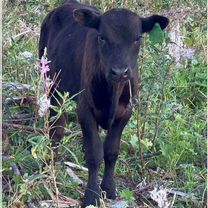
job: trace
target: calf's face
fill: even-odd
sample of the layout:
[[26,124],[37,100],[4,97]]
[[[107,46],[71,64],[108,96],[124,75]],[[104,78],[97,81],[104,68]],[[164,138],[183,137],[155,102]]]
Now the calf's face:
[[78,9],[74,11],[74,19],[80,24],[88,27],[95,28],[97,33],[97,45],[99,53],[100,62],[103,67],[105,76],[107,80],[114,82],[122,82],[131,79],[133,75],[133,71],[136,67],[137,58],[141,42],[143,32],[149,32],[153,27],[155,23],[159,23],[162,29],[163,29],[167,26],[169,21],[166,17],[155,15],[145,18],[141,17],[127,9],[113,9],[108,11],[102,15],[95,12],[84,9]]
[[100,56],[100,61],[105,67],[105,74],[108,79],[116,82],[128,80],[128,79],[132,78],[133,70],[135,67],[142,36],[142,28],[141,21],[137,15],[130,11],[122,9],[114,9],[105,13],[101,16],[98,31],[98,44]]

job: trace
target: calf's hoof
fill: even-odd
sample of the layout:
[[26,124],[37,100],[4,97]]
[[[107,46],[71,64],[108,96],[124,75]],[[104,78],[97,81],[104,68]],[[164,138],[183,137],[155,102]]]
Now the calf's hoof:
[[99,187],[95,189],[93,189],[87,188],[85,192],[85,194],[82,205],[82,208],[84,208],[90,205],[93,205],[99,207],[100,205],[100,191]]
[[103,180],[101,184],[101,188],[103,192],[104,190],[106,193],[106,198],[110,199],[114,199],[112,200],[116,199],[116,188],[114,180]]

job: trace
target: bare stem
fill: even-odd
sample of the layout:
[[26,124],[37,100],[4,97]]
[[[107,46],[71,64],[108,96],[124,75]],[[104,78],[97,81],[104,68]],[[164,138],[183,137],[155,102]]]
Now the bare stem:
[[167,82],[166,81],[168,78],[170,74],[171,70],[171,65],[170,65],[166,72],[164,77],[163,80],[161,90],[161,97],[160,101],[158,105],[158,110],[157,108],[158,115],[155,122],[155,131],[152,142],[153,143],[152,147],[154,148],[155,144],[155,140],[156,140],[159,128],[158,129],[161,118],[162,105],[163,105],[165,98],[164,92],[165,86]]
[[40,128],[35,128],[23,125],[16,124],[10,123],[2,123],[3,129],[14,129],[28,132],[39,133],[44,134],[44,130]]
[[140,69],[139,78],[139,85],[137,93],[138,100],[137,113],[137,134],[139,145],[139,153],[142,169],[143,171],[144,167],[144,162],[142,154],[143,150],[142,149],[141,136],[140,132],[141,120],[141,91],[140,93],[141,87],[141,81],[143,78],[144,64],[144,60],[145,54],[144,49],[146,44],[145,37],[144,39],[144,44],[142,54],[142,61]]

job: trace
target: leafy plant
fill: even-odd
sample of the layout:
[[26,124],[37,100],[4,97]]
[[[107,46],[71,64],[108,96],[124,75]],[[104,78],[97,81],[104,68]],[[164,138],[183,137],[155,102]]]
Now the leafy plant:
[[127,188],[125,189],[122,190],[122,192],[121,190],[119,194],[122,199],[126,200],[131,202],[135,200],[134,195],[134,193]]

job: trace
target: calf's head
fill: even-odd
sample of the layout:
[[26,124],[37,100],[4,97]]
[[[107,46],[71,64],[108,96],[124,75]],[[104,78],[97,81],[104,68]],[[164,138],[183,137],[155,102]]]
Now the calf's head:
[[145,18],[141,17],[127,9],[112,9],[102,14],[92,11],[85,9],[78,9],[74,11],[74,18],[79,24],[96,29],[97,42],[98,52],[99,50],[100,61],[104,69],[104,73],[107,80],[114,82],[122,82],[131,79],[133,75],[133,71],[136,65],[138,53],[140,46],[143,33],[151,31],[155,23],[159,23],[161,28],[164,29],[168,25],[169,21],[166,17],[155,15]]

